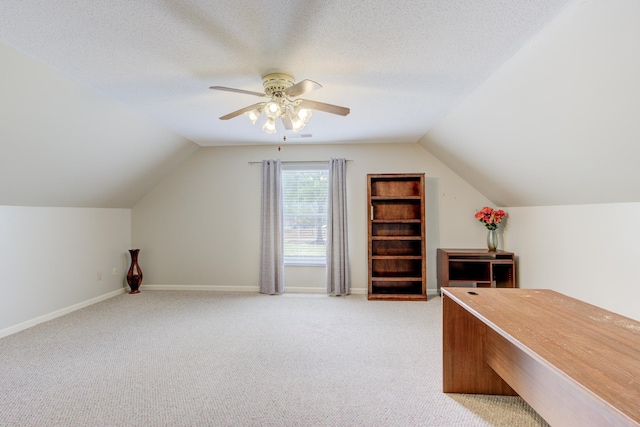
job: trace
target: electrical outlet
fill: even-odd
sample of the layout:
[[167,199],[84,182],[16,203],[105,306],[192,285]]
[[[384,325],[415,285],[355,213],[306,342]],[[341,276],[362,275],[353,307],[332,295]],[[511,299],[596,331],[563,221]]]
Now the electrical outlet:
[[97,272],[97,281],[101,281],[102,279],[102,272]]
[[112,271],[112,275],[115,276],[118,274],[118,269],[115,267],[113,267]]

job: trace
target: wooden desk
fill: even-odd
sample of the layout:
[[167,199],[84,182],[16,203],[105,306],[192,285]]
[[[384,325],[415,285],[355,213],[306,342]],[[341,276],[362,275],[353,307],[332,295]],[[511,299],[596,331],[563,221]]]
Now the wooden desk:
[[518,394],[553,426],[640,426],[640,322],[627,318],[550,290],[473,288],[442,288],[443,300],[443,392],[448,393]]

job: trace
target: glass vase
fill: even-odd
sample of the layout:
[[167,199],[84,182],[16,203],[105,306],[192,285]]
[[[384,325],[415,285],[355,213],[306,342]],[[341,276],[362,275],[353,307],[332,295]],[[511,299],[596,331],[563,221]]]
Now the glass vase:
[[489,251],[496,251],[498,246],[498,237],[497,230],[493,229],[494,230],[488,230],[487,243],[487,244]]

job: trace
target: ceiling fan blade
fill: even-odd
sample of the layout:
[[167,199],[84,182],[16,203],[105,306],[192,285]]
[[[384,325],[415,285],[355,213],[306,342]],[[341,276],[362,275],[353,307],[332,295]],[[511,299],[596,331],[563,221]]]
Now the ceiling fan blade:
[[219,118],[221,120],[228,120],[232,118],[236,117],[244,113],[260,107],[265,103],[258,103],[252,105],[233,112]]
[[284,90],[285,94],[291,97],[296,97],[308,92],[321,88],[323,86],[316,82],[311,80],[305,79],[288,88]]
[[300,107],[305,108],[317,110],[339,115],[344,116],[348,115],[350,113],[350,109],[345,107],[314,101],[301,99],[300,102]]
[[239,93],[264,97],[267,95],[264,93],[257,92],[244,90],[220,86],[211,86],[210,89],[230,92]]
[[281,120],[285,129],[288,130],[293,130],[293,126],[292,122],[290,118],[286,116],[282,116],[284,117],[281,117]]

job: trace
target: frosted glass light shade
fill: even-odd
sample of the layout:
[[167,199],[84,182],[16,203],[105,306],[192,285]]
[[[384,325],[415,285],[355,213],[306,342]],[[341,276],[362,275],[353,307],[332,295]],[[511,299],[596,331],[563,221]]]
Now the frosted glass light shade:
[[275,119],[271,117],[270,116],[264,124],[262,129],[266,132],[270,134],[274,133],[276,132]]
[[304,108],[300,108],[297,113],[298,117],[305,123],[308,121],[311,116],[311,110]]
[[250,111],[243,114],[253,123],[251,124],[255,124],[261,112],[257,109],[254,109]]
[[275,119],[281,116],[282,115],[281,106],[277,103],[273,101],[269,102],[265,105],[265,114],[270,118]]

